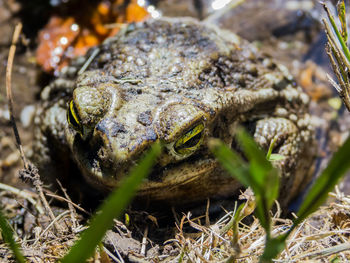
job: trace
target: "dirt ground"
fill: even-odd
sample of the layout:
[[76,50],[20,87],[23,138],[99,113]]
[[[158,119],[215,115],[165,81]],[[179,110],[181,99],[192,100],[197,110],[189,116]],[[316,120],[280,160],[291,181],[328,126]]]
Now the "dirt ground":
[[[54,214],[63,218],[59,223],[60,227],[70,229],[58,234],[52,230],[46,230],[51,220],[43,207],[34,205],[40,199],[35,189],[29,184],[21,181],[18,176],[18,171],[24,167],[16,146],[10,121],[6,95],[5,77],[8,54],[15,25],[19,22],[23,22],[23,33],[18,45],[13,65],[12,88],[16,120],[25,154],[31,156],[33,137],[33,120],[35,107],[38,102],[41,89],[53,78],[36,64],[36,49],[38,45],[38,33],[45,25],[51,15],[57,13],[56,7],[48,5],[48,1],[0,0],[0,181],[0,202],[19,238],[26,241],[21,245],[25,255],[33,262],[56,262],[73,242],[80,231],[84,228],[83,223],[88,214],[63,202],[61,207],[54,207]],[[320,147],[315,165],[315,177],[325,167],[332,153],[339,147],[349,134],[350,122],[350,114],[346,112],[333,88],[326,79],[326,72],[332,76],[327,57],[324,52],[325,38],[320,20],[323,11],[316,1],[280,1],[276,0],[262,1],[248,1],[227,13],[215,12],[209,8],[212,1],[190,1],[172,0],[170,1],[156,1],[158,10],[164,15],[187,15],[203,18],[210,16],[211,22],[236,32],[254,43],[265,52],[286,64],[299,83],[312,98],[311,109],[313,115]],[[138,250],[142,245],[141,240],[132,239],[134,235],[119,221],[117,233],[109,232],[110,238],[106,243],[112,247],[116,245],[123,257],[135,262],[141,262],[140,258],[130,256],[129,251],[133,249]],[[150,242],[152,248],[148,250],[147,255],[167,255],[172,258],[178,256],[180,249],[173,245],[161,245]],[[350,194],[350,176],[344,179],[336,196],[338,200]],[[0,243],[0,255],[6,263],[13,261],[5,245]],[[327,215],[321,213],[310,225],[323,224],[331,224]],[[342,224],[347,220],[348,214],[337,209],[335,213]],[[138,236],[143,236],[145,229],[138,229]],[[51,195],[47,197],[49,201],[60,199]],[[178,243],[185,242],[182,236],[178,235]],[[153,220],[151,215],[146,215],[149,221]],[[28,189],[22,193],[17,189]],[[251,227],[258,223],[254,219]],[[287,218],[283,223],[290,224]],[[246,17],[255,17],[247,21]],[[254,258],[245,262],[254,262]],[[346,219],[339,219],[344,214]],[[261,227],[256,230],[262,232]],[[121,243],[130,248],[123,247]],[[33,13],[37,19],[33,19]]]

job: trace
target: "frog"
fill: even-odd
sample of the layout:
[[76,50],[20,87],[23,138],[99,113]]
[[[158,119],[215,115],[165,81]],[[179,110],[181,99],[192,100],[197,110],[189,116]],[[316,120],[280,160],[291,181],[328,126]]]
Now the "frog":
[[50,175],[67,173],[67,167],[77,166],[76,173],[81,174],[89,186],[99,192],[108,193],[118,186],[122,180],[154,143],[161,142],[164,147],[152,171],[139,188],[137,194],[137,200],[173,205],[182,205],[212,198],[219,199],[237,195],[242,188],[241,184],[223,169],[210,150],[208,144],[212,138],[219,139],[234,150],[240,150],[235,135],[239,126],[246,129],[260,148],[266,151],[271,147],[272,152],[284,158],[273,163],[280,171],[281,182],[280,201],[286,205],[305,188],[312,176],[311,169],[315,154],[315,140],[309,107],[309,97],[295,81],[286,68],[271,57],[260,52],[257,47],[229,31],[193,18],[162,18],[131,24],[89,51],[85,56],[76,59],[61,71],[59,76],[42,90],[41,103],[35,118],[36,128],[36,141],[35,152],[40,167]]

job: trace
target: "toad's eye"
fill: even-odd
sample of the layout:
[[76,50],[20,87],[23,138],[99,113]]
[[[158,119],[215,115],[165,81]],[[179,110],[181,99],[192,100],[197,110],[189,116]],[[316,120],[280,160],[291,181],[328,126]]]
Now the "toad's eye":
[[83,132],[82,126],[79,120],[78,115],[76,112],[75,106],[73,100],[71,100],[69,104],[69,107],[67,111],[67,120],[70,126],[74,129],[80,134],[82,135],[82,130]]
[[181,155],[187,155],[195,151],[200,146],[203,139],[204,132],[204,124],[200,123],[188,131],[181,137],[175,142],[174,147],[175,152]]

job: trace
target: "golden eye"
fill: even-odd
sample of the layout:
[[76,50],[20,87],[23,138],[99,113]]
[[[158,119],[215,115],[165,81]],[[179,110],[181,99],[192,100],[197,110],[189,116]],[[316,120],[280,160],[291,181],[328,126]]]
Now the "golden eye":
[[70,126],[75,130],[81,135],[82,135],[82,130],[83,132],[82,126],[79,120],[78,116],[76,112],[75,107],[73,100],[71,100],[69,104],[69,107],[67,111],[67,120]]
[[186,155],[191,153],[195,151],[200,146],[203,139],[204,131],[203,133],[204,127],[204,125],[205,124],[201,123],[191,129],[175,142],[174,147],[175,152],[181,155]]

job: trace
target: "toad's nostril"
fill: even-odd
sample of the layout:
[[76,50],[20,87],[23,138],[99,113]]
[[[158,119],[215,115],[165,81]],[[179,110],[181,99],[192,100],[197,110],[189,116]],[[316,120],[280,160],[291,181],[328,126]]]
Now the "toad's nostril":
[[[119,122],[113,117],[106,116],[97,123],[94,129],[91,144],[98,145],[105,150],[102,155],[105,158],[114,159],[112,160],[116,163],[120,162],[126,158],[127,158],[129,149],[129,145],[125,142],[130,140],[129,138],[130,134],[124,124]],[[125,145],[123,148],[123,143]]]
[[108,136],[112,137],[116,137],[119,133],[126,133],[127,131],[124,125],[124,124],[121,123],[115,120],[114,118],[107,117],[103,119],[96,125],[95,129],[96,131],[107,135]]

